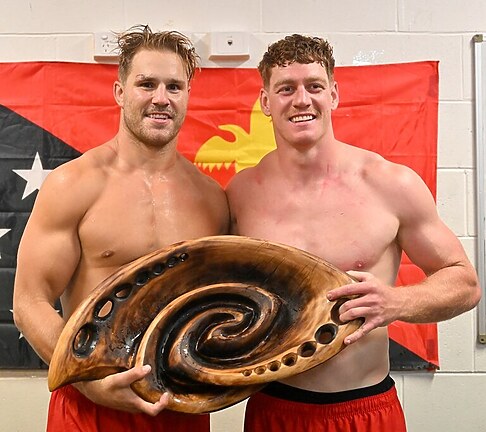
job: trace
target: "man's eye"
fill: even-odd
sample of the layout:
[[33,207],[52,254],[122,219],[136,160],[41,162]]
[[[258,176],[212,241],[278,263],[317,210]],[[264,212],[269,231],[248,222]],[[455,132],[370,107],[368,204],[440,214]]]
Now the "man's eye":
[[323,90],[323,86],[320,84],[312,84],[310,87],[311,90],[315,92],[315,91],[319,91]]
[[169,84],[167,87],[168,91],[175,92],[179,91],[180,90],[180,86],[177,84]]
[[280,93],[287,94],[291,93],[293,89],[289,86],[285,86],[285,87],[280,88],[278,92]]
[[154,88],[154,84],[151,82],[142,82],[141,81],[140,86],[144,88],[150,88],[148,89]]

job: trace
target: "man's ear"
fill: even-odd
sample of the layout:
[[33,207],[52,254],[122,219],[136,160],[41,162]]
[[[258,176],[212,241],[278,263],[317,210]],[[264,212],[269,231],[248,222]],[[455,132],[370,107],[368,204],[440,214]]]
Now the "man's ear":
[[332,91],[331,89],[332,105],[332,110],[336,110],[339,104],[339,96],[338,83],[335,81],[334,80]]
[[123,87],[120,81],[115,81],[113,85],[113,92],[116,103],[123,109],[123,105],[124,93]]
[[264,87],[260,91],[260,104],[262,112],[267,116],[270,116],[270,107],[268,95]]

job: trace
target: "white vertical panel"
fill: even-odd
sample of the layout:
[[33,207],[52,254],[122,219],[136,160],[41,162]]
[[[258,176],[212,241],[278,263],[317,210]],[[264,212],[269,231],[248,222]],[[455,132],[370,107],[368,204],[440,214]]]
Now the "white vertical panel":
[[486,240],[485,235],[485,185],[486,179],[485,175],[486,155],[485,149],[486,141],[485,125],[486,101],[486,41],[483,35],[476,35],[473,39],[474,44],[475,62],[475,96],[476,118],[476,158],[477,180],[477,208],[478,240],[477,269],[482,291],[482,298],[478,308],[478,339],[480,343],[486,344],[486,281],[485,268],[486,264],[485,245]]

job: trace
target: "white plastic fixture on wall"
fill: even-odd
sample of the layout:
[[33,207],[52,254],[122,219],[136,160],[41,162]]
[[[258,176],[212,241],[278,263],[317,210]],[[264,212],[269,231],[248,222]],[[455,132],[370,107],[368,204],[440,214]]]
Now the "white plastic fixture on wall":
[[486,159],[486,154],[485,150],[486,142],[486,126],[484,116],[486,113],[486,38],[482,35],[475,35],[473,39],[474,44],[475,62],[475,83],[476,143],[477,200],[477,233],[478,237],[477,242],[477,269],[482,292],[482,298],[478,307],[478,341],[483,344],[486,344],[486,278],[486,239],[485,220],[486,214],[485,189],[486,177],[485,173]]
[[113,32],[105,31],[103,32],[97,32],[93,34],[94,38],[94,59],[104,59],[111,58],[116,59],[119,53],[116,35]]

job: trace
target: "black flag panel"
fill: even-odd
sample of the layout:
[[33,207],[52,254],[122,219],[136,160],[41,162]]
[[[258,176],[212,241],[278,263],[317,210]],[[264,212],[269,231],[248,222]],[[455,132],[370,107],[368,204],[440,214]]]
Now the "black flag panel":
[[16,328],[13,322],[12,305],[13,288],[17,253],[20,239],[33,206],[40,184],[47,173],[63,163],[81,154],[51,134],[7,108],[0,105],[0,368],[37,368],[45,366]]
[[405,347],[399,344],[390,338],[389,341],[389,354],[391,370],[396,371],[434,370],[439,369],[439,367],[421,358]]

